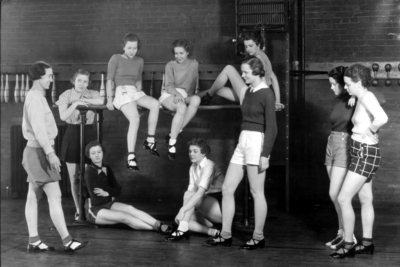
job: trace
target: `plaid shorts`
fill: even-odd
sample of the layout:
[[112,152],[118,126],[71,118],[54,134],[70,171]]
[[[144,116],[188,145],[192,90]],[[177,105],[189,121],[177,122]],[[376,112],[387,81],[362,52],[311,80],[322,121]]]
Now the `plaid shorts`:
[[351,142],[351,147],[350,151],[351,159],[351,163],[349,167],[349,171],[351,171],[367,178],[367,182],[371,181],[372,177],[380,166],[381,158],[381,154],[380,149],[378,144],[370,145],[356,141],[352,139]]

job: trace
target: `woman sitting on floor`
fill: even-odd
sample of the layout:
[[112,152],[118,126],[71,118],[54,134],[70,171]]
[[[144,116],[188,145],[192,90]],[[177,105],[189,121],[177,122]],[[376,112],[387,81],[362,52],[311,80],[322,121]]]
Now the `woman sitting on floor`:
[[113,199],[121,194],[121,187],[117,181],[110,167],[102,164],[104,150],[103,146],[97,141],[92,141],[86,146],[85,151],[86,156],[90,158],[92,162],[86,169],[84,177],[86,189],[90,197],[89,203],[89,207],[87,211],[87,218],[91,223],[99,225],[110,225],[120,223],[125,224],[134,229],[141,230],[156,230],[156,231],[169,234],[172,230],[172,226],[166,224],[154,218],[148,214],[129,205],[113,201]]

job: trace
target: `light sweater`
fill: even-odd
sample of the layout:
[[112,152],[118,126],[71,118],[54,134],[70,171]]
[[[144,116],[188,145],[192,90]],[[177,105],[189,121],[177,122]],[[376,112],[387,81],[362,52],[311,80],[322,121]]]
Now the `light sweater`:
[[165,88],[166,92],[172,95],[176,95],[176,88],[184,89],[187,93],[188,96],[192,96],[195,92],[197,84],[198,74],[198,63],[196,60],[188,59],[183,63],[178,63],[174,60],[167,63],[165,70]]
[[125,58],[118,54],[114,54],[111,58],[108,64],[107,75],[107,80],[111,80],[115,82],[116,87],[124,85],[129,85],[136,86],[137,82],[142,80],[142,75],[144,63],[143,59],[135,55],[132,59]]

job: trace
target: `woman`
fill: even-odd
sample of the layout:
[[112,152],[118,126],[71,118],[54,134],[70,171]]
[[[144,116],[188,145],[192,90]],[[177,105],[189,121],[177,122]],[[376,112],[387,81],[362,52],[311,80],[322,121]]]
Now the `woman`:
[[[263,248],[265,245],[263,230],[267,213],[267,205],[264,193],[265,172],[269,165],[270,154],[273,147],[277,132],[275,108],[275,99],[273,91],[269,88],[262,79],[265,73],[261,60],[255,57],[251,57],[243,61],[241,67],[243,80],[230,80],[234,88],[243,88],[237,95],[243,95],[241,108],[243,117],[239,142],[230,162],[222,189],[223,199],[222,198],[223,224],[221,235],[214,239],[206,241],[206,245],[213,246],[221,245],[226,246],[231,246],[232,240],[231,230],[235,207],[234,193],[237,187],[243,178],[246,167],[251,193],[254,201],[255,227],[252,238],[239,249],[250,250],[258,248]],[[246,84],[250,85],[246,91]]]
[[[340,247],[344,241],[343,238],[343,224],[341,211],[337,198],[347,172],[348,167],[350,163],[350,141],[351,130],[353,127],[351,120],[355,109],[354,102],[354,96],[350,96],[346,90],[344,90],[344,73],[347,68],[340,66],[333,69],[328,73],[329,81],[331,85],[331,89],[334,93],[336,97],[333,101],[332,106],[332,111],[330,116],[331,126],[331,133],[328,139],[328,143],[326,149],[325,163],[330,182],[329,194],[331,199],[334,204],[338,217],[339,227],[338,234],[333,240],[326,243],[331,249],[336,249]],[[353,235],[354,242],[357,242],[355,236]]]
[[[242,38],[244,39],[245,51],[246,52],[245,57],[246,58],[254,56],[260,59],[263,65],[265,73],[264,77],[262,78],[265,84],[270,87],[272,85],[276,100],[275,104],[275,108],[278,112],[286,107],[280,103],[280,90],[278,81],[276,76],[272,69],[271,63],[269,59],[263,50],[264,42],[261,36],[258,32],[244,32]],[[202,104],[207,105],[209,104],[215,94],[216,94],[229,100],[239,102],[239,95],[235,94],[235,90],[232,91],[229,87],[224,87],[228,78],[230,81],[234,75],[236,79],[240,79],[240,75],[233,66],[227,65],[218,77],[210,89],[209,89],[198,94],[202,97]]]
[[[122,112],[129,121],[129,127],[127,137],[127,141],[128,155],[126,163],[128,169],[135,172],[139,171],[135,152],[135,147],[140,119],[137,106],[140,106],[150,110],[148,120],[148,136],[143,144],[143,148],[148,149],[151,155],[155,157],[160,156],[156,149],[155,132],[158,120],[159,110],[159,104],[157,100],[145,94],[142,90],[142,75],[144,62],[142,58],[136,56],[137,51],[141,48],[141,42],[137,35],[128,32],[123,38],[123,46],[124,54],[114,54],[111,58],[108,64],[107,79],[106,87],[107,93],[107,107],[110,111],[116,108],[122,111]],[[116,86],[115,99],[112,101],[114,82]]]
[[54,149],[54,142],[58,132],[55,120],[45,97],[45,90],[48,90],[53,79],[53,71],[51,65],[40,61],[33,64],[29,70],[29,75],[33,83],[32,87],[27,94],[23,110],[23,116],[22,129],[24,138],[28,141],[24,151],[22,164],[28,175],[27,181],[29,184],[25,213],[28,227],[29,235],[28,253],[35,252],[53,251],[56,249],[41,242],[38,232],[38,204],[44,191],[47,196],[51,218],[60,236],[61,236],[65,251],[72,252],[84,248],[89,242],[81,242],[72,238],[67,229],[61,204],[61,193],[58,181],[61,180],[60,173],[60,160],[56,155]]
[[[71,190],[76,209],[75,216],[76,221],[79,217],[79,199],[78,195],[79,191],[79,179],[80,147],[80,112],[76,109],[78,105],[86,106],[90,105],[100,105],[104,103],[104,100],[97,91],[87,89],[91,82],[89,70],[79,69],[70,80],[73,86],[73,88],[61,94],[59,100],[55,103],[58,107],[61,121],[67,121],[68,127],[63,138],[60,159],[67,163],[66,164],[71,184]],[[93,111],[87,111],[86,116],[85,135],[84,140],[87,145],[88,141],[96,138],[96,134],[92,126],[96,116]],[[87,160],[85,157],[85,163]]]
[[92,141],[86,146],[85,151],[86,156],[90,158],[92,163],[87,166],[84,177],[85,181],[85,187],[90,197],[89,202],[89,206],[87,212],[87,218],[91,223],[99,225],[110,225],[120,223],[125,224],[134,229],[141,230],[154,230],[160,232],[170,234],[173,227],[157,220],[148,214],[129,205],[114,201],[114,198],[119,196],[121,192],[121,187],[117,181],[110,167],[102,164],[104,150],[102,145],[97,141]]
[[175,222],[180,225],[171,235],[165,238],[165,241],[177,241],[183,238],[189,238],[189,231],[203,233],[215,237],[219,235],[220,231],[214,228],[214,223],[220,224],[222,221],[221,207],[222,193],[222,186],[224,179],[224,175],[219,169],[217,165],[206,157],[211,153],[211,149],[204,138],[194,138],[188,142],[189,150],[189,157],[192,163],[189,173],[190,179],[189,187],[184,195],[184,204],[175,218]]
[[[372,236],[374,217],[372,186],[372,177],[380,166],[381,156],[379,145],[378,130],[387,122],[388,118],[374,94],[367,89],[372,80],[370,69],[359,64],[354,64],[347,69],[344,75],[345,88],[350,95],[354,95],[358,99],[352,120],[354,126],[352,130],[350,154],[351,154],[351,163],[347,173],[338,197],[338,201],[342,212],[344,232],[344,241],[342,246],[334,253],[330,255],[330,258],[337,259],[342,259],[348,257],[354,257],[356,253],[363,254],[373,254],[374,248]],[[355,218],[354,211],[352,205],[352,200],[357,192],[360,200],[363,232],[362,243],[356,246],[353,237]]]
[[177,39],[172,44],[172,52],[175,56],[175,60],[168,62],[165,68],[165,88],[162,92],[159,101],[162,107],[175,113],[172,121],[171,132],[166,136],[165,141],[168,146],[168,156],[170,160],[174,160],[176,155],[176,150],[175,145],[177,141],[177,137],[180,132],[190,121],[195,115],[200,104],[200,96],[194,95],[198,79],[198,62],[194,59],[188,59],[194,49],[190,42],[184,39]]

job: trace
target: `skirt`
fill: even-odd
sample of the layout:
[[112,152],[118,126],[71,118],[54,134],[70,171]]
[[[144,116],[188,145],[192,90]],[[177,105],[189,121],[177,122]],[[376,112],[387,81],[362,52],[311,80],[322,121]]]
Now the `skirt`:
[[[68,127],[64,135],[61,148],[60,159],[68,163],[74,163],[79,164],[80,162],[80,125],[68,124]],[[93,128],[93,125],[85,125],[85,129],[84,146],[85,146],[90,142],[97,139],[96,132]],[[85,156],[85,163],[89,163],[92,161]]]
[[46,155],[43,148],[37,148],[26,146],[23,153],[23,157],[22,164],[28,175],[27,182],[34,184],[37,187],[41,187],[48,183],[56,182],[61,180],[60,173],[52,168],[49,162],[46,157]]

